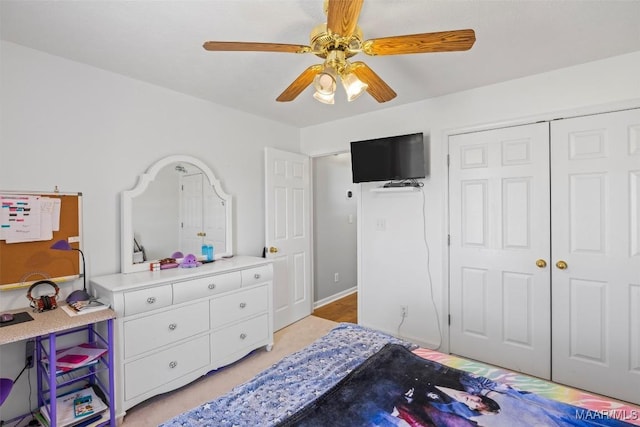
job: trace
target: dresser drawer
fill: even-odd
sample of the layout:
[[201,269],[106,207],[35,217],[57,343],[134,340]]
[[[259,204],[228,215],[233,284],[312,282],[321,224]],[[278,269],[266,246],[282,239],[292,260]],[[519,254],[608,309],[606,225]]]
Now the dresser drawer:
[[214,329],[228,323],[232,323],[268,310],[268,290],[267,286],[263,286],[252,289],[217,298],[211,300],[211,328]]
[[272,264],[263,266],[257,267],[245,270],[242,271],[242,286],[244,287],[260,283],[263,283],[272,279]]
[[180,340],[208,330],[209,326],[209,304],[207,300],[202,302],[128,321],[124,321],[123,325],[124,347],[124,358],[129,358],[153,349],[159,348]]
[[128,363],[124,365],[124,378],[126,379],[124,389],[124,400],[129,400],[171,381],[181,377],[188,373],[206,366],[210,363],[210,347],[209,334],[180,345],[164,350],[144,358]]
[[124,293],[124,315],[127,316],[152,310],[168,306],[172,304],[172,290],[170,284],[134,291]]
[[240,271],[229,273],[209,276],[182,282],[177,282],[172,284],[173,290],[173,303],[176,304],[189,301],[240,288],[242,279]]
[[216,361],[223,360],[229,356],[244,349],[250,349],[260,342],[267,339],[269,331],[268,322],[268,315],[266,314],[231,326],[213,333],[211,342],[212,348],[212,361],[215,365]]

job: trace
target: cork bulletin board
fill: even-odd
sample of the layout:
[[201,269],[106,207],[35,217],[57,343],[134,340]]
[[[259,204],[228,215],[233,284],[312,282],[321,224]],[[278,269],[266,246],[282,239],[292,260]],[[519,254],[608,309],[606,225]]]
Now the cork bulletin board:
[[59,199],[59,218],[56,218],[56,226],[47,240],[40,240],[11,243],[6,240],[0,240],[0,290],[7,290],[31,286],[34,282],[45,279],[60,282],[77,279],[80,275],[81,254],[76,250],[66,251],[49,249],[54,242],[63,239],[67,240],[73,248],[81,249],[82,199],[82,193],[41,193],[0,191],[0,195],[8,197],[27,196],[43,197],[53,199]]

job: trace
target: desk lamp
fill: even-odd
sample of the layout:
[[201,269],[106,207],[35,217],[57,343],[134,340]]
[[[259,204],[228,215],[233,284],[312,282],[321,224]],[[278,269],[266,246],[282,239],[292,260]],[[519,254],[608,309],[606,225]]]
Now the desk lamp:
[[66,299],[66,303],[74,303],[78,301],[87,301],[91,299],[91,296],[88,294],[86,286],[86,275],[85,258],[83,253],[81,249],[74,248],[70,245],[68,241],[63,239],[55,242],[51,247],[51,249],[68,251],[75,250],[80,252],[82,260],[83,286],[83,290],[76,290],[71,293]]

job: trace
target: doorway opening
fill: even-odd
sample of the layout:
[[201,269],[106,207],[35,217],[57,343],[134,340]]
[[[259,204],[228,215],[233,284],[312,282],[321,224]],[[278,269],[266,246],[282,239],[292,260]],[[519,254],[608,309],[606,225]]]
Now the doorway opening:
[[351,170],[351,156],[349,151],[312,158],[313,228],[313,301],[314,313],[328,311],[336,318],[343,316],[351,320],[344,320],[357,323],[357,208],[355,185],[352,183]]

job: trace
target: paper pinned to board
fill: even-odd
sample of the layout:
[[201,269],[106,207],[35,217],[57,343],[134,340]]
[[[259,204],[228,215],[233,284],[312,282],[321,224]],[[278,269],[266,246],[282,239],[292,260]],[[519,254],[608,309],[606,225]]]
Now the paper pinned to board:
[[7,244],[12,243],[52,240],[54,231],[58,231],[60,227],[60,219],[61,203],[60,199],[41,196],[23,195],[0,195],[1,206],[0,211],[0,240],[5,240]]

